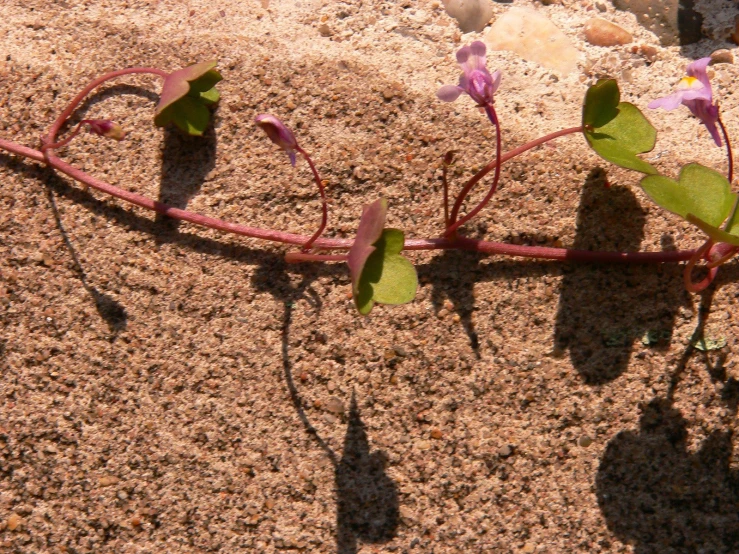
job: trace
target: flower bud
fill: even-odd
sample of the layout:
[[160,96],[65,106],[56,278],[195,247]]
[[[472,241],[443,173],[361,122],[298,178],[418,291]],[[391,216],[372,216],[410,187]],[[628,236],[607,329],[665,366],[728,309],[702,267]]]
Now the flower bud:
[[298,145],[295,137],[291,130],[286,126],[275,116],[268,114],[261,114],[256,116],[255,122],[267,135],[271,141],[285,151],[289,156],[292,165],[295,166],[296,160],[296,153],[298,149]]
[[94,134],[119,141],[124,140],[126,133],[119,124],[109,120],[95,120],[86,120],[84,121],[88,126],[89,131]]

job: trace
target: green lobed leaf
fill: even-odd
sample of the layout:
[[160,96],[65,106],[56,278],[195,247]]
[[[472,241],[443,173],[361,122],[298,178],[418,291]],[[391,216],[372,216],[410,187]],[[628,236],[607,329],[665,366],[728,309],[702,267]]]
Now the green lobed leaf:
[[216,69],[210,69],[204,74],[194,80],[189,80],[189,90],[188,94],[192,96],[196,96],[213,88],[216,84],[222,80],[221,74]]
[[212,105],[216,103],[220,100],[220,94],[218,90],[214,88],[212,88],[207,91],[203,92],[199,94],[199,98],[202,103],[206,105]]
[[718,227],[728,216],[736,197],[731,191],[729,182],[722,174],[694,162],[681,168],[678,182],[661,175],[648,175],[642,179],[641,186],[651,199],[660,206],[686,219],[691,215],[712,227]]
[[715,242],[722,242],[734,245],[735,246],[739,246],[739,236],[736,234],[738,230],[736,228],[732,228],[733,233],[732,234],[720,229],[716,226],[712,226],[691,214],[688,214],[686,218],[689,222],[697,226],[702,230]]
[[223,78],[215,68],[217,62],[211,61],[201,63],[181,69],[172,73],[165,78],[159,102],[156,109],[154,121],[156,126],[163,126],[172,123],[185,132],[192,135],[202,135],[210,120],[210,113],[206,106],[214,104],[220,99],[220,93],[213,87]]
[[620,101],[620,92],[616,81],[612,79],[602,79],[587,89],[583,110],[583,126],[589,126],[595,128],[601,127],[609,122],[618,115],[618,110],[617,106]]
[[201,103],[190,97],[186,96],[166,108],[166,109],[156,116],[155,121],[156,125],[163,126],[171,122],[187,134],[199,136],[203,134],[207,127],[210,119],[210,113],[207,107]]
[[355,300],[359,297],[359,282],[367,259],[376,248],[372,245],[379,240],[384,228],[387,211],[387,201],[381,198],[371,204],[364,206],[354,243],[348,254],[348,264],[350,272]]
[[583,125],[585,138],[593,150],[604,159],[622,167],[648,174],[657,174],[656,168],[649,164],[636,155],[653,150],[656,140],[656,130],[634,104],[620,101],[620,93],[616,81],[611,79],[605,80],[601,79],[587,91],[583,108]]
[[416,270],[410,262],[400,254],[404,244],[404,235],[402,231],[395,229],[384,229],[378,241],[373,244],[374,250],[366,260],[358,284],[355,302],[360,313],[364,315],[368,314],[376,302],[383,304],[394,305],[402,304],[412,301],[416,293],[418,282]]

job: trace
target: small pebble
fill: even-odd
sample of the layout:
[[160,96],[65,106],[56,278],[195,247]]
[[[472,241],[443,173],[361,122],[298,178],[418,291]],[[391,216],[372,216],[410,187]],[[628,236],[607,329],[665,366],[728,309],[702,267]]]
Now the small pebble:
[[274,508],[275,504],[275,500],[268,498],[267,500],[266,498],[264,505],[267,510],[271,510]]
[[456,20],[462,33],[476,32],[480,32],[490,20],[493,14],[492,3],[488,0],[442,0],[447,14]]
[[513,451],[512,447],[509,445],[504,445],[498,449],[497,453],[500,457],[505,458],[506,458],[512,455]]
[[586,448],[590,446],[593,442],[593,439],[587,435],[582,435],[578,440],[578,445],[581,447]]
[[431,438],[436,439],[441,439],[443,436],[443,432],[439,429],[432,429],[430,433]]
[[586,22],[584,29],[586,40],[591,44],[598,46],[614,46],[627,44],[633,41],[633,37],[629,32],[617,25],[601,18],[593,18]]
[[107,475],[99,478],[99,482],[100,486],[106,487],[117,483],[120,480],[116,477],[111,475]]
[[657,58],[658,52],[657,48],[651,45],[643,44],[639,46],[637,50],[649,63],[653,63]]
[[329,37],[334,33],[326,23],[319,25],[318,30],[321,36],[325,37]]
[[344,404],[341,400],[336,397],[330,397],[326,402],[325,406],[326,410],[332,413],[337,414],[343,414],[345,410]]
[[521,552],[525,554],[531,554],[535,552],[536,548],[536,546],[532,543],[526,543],[522,549]]
[[17,513],[12,513],[8,518],[6,522],[6,526],[8,530],[13,531],[19,529],[22,523],[22,519]]
[[726,49],[715,50],[711,55],[711,65],[720,64],[734,64],[734,58],[733,54],[730,50]]
[[406,349],[401,346],[396,346],[395,345],[394,350],[397,356],[404,357],[408,356],[408,353]]

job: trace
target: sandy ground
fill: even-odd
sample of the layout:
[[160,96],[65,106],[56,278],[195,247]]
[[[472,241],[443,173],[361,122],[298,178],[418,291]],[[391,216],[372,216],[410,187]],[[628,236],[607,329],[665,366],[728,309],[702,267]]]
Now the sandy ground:
[[[285,265],[284,248],[168,221],[88,190],[33,163],[0,153],[0,551],[18,553],[314,552],[319,553],[606,552],[739,553],[739,462],[735,454],[739,373],[737,351],[739,272],[735,263],[723,267],[714,286],[700,296],[684,292],[681,267],[574,266],[454,253],[413,254],[421,284],[414,304],[377,308],[366,319],[354,313],[345,265]],[[84,136],[60,152],[64,158],[113,183],[193,211],[267,227],[310,234],[320,219],[307,164],[292,167],[251,123],[257,112],[272,112],[290,124],[328,182],[332,205],[328,236],[353,237],[362,205],[383,195],[390,203],[389,223],[416,237],[436,237],[441,229],[440,157],[450,148],[461,151],[452,179],[455,186],[492,158],[493,130],[469,100],[444,105],[433,96],[439,85],[458,80],[454,51],[482,35],[461,35],[438,2],[328,1],[80,1],[5,0],[0,5],[0,136],[31,146],[82,84],[104,71],[141,64],[169,70],[216,57],[224,77],[214,129],[198,140],[150,125],[159,84],[147,77],[128,77],[92,96],[78,117],[114,117],[131,133],[120,145]],[[507,163],[497,198],[466,233],[519,243],[633,250],[695,247],[701,240],[695,229],[652,205],[638,187],[638,176],[601,162],[576,135]],[[649,100],[669,93],[689,61],[733,45],[716,36],[687,47],[665,47],[630,14],[574,0],[551,6],[518,0],[494,6],[496,16],[513,5],[534,7],[562,28],[582,54],[577,71],[565,77],[505,51],[489,55],[490,65],[504,72],[497,100],[506,150],[548,132],[578,124],[584,89],[598,77],[619,77],[624,98],[644,109]],[[684,162],[698,161],[725,171],[725,157],[686,110],[650,115],[661,136],[647,159],[672,176]],[[584,43],[581,27],[599,14],[633,32],[634,45],[601,49]],[[729,132],[739,137],[736,65],[711,67]],[[689,339],[698,331],[727,345],[711,353],[692,350]],[[706,24],[732,18],[730,2],[697,2],[712,13]],[[653,63],[631,46],[655,46]],[[597,167],[607,169],[610,189],[597,176]]]

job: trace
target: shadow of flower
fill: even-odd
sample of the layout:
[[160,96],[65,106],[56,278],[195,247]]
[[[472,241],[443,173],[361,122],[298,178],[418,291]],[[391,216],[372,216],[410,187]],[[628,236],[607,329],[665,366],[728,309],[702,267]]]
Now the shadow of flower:
[[352,395],[347,428],[342,457],[336,468],[337,514],[337,541],[339,554],[353,554],[357,552],[357,542],[376,544],[390,541],[395,535],[399,519],[398,494],[396,484],[385,474],[385,457],[383,452],[377,451],[371,453],[364,424],[361,420],[355,397]]

